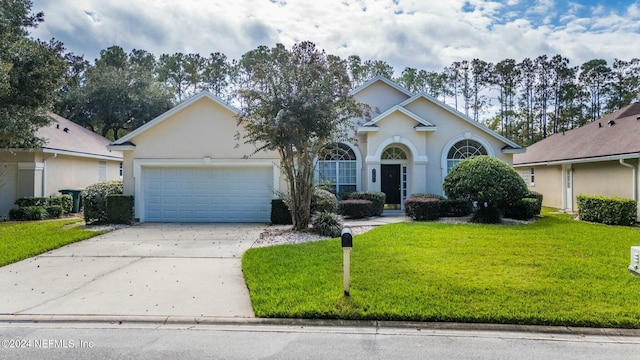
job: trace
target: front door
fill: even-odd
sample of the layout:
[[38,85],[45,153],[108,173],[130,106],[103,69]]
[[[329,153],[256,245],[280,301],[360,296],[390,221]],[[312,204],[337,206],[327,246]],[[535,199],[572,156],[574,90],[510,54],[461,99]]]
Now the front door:
[[383,164],[381,167],[381,191],[386,194],[386,204],[397,205],[400,209],[401,201],[401,167],[399,164],[387,165]]
[[565,193],[566,196],[565,201],[565,209],[568,213],[573,211],[573,191],[572,186],[573,180],[572,171],[571,167],[565,167]]

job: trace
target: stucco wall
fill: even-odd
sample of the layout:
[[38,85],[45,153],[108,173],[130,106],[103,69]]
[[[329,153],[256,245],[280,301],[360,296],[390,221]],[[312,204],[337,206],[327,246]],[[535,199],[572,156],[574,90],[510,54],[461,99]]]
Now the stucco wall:
[[113,161],[62,155],[46,158],[46,155],[51,156],[50,154],[45,154],[45,161],[46,182],[44,190],[44,196],[54,196],[58,194],[60,189],[78,189],[99,182],[99,161],[106,161],[106,181],[116,180],[120,180],[119,169],[120,161]]
[[[574,195],[585,194],[594,194],[606,196],[618,196],[626,198],[633,198],[632,183],[632,170],[619,164],[619,161],[610,161],[604,162],[577,164],[573,164],[573,173]],[[639,162],[632,160],[626,162],[636,165]],[[576,211],[578,206],[573,206]]]
[[[633,170],[623,166],[617,161],[608,161],[604,162],[580,163],[571,165],[573,174],[572,199],[572,210],[578,212],[576,197],[581,194],[589,194],[607,196],[619,196],[625,198],[633,198]],[[537,165],[535,169],[535,185],[528,184],[529,189],[543,194],[543,205],[559,209],[564,209],[565,183],[564,173],[562,165]],[[638,160],[625,160],[636,167],[635,172],[639,175]],[[531,167],[525,166],[516,167],[517,172],[528,172]],[[635,179],[638,183],[638,175]]]
[[135,189],[133,160],[138,159],[187,159],[198,160],[207,157],[218,160],[228,160],[238,164],[255,160],[273,159],[274,163],[279,161],[276,153],[261,151],[254,154],[256,147],[251,144],[246,144],[242,137],[245,133],[243,126],[237,126],[237,120],[234,113],[206,96],[195,102],[131,139],[136,146],[134,151],[124,151],[124,179],[125,193],[134,195]]
[[[530,190],[543,194],[543,206],[559,209],[563,209],[563,177],[562,166],[558,165],[552,166],[548,166],[536,166],[534,171],[535,173],[535,181],[533,185],[527,180],[526,182]],[[530,167],[520,167],[516,169],[520,172],[524,170],[528,174],[530,174]]]
[[371,117],[374,118],[378,115],[386,111],[392,107],[408,99],[409,96],[381,81],[378,81],[363,89],[354,95],[354,98],[358,101],[367,104],[371,106]]

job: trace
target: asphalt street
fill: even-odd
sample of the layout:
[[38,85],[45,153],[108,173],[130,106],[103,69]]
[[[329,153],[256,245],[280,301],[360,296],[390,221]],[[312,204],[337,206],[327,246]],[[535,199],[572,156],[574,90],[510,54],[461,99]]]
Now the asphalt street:
[[638,360],[640,337],[573,334],[553,334],[493,331],[434,330],[402,328],[298,326],[256,325],[219,325],[89,324],[31,324],[0,325],[0,358],[5,359],[200,359],[449,359],[516,359],[521,360],[534,359],[593,360],[597,359]]

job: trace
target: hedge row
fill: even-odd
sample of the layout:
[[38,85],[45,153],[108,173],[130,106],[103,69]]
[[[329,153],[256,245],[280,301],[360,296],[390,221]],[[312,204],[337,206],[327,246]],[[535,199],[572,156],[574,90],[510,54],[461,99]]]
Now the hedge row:
[[71,211],[73,199],[71,195],[60,195],[62,196],[48,197],[25,197],[17,199],[14,204],[18,206],[9,210],[9,217],[11,220],[24,221],[41,220],[51,218],[58,218],[65,214],[67,214]]
[[578,214],[580,219],[584,221],[595,222],[610,225],[621,225],[630,226],[636,223],[637,215],[637,203],[635,200],[617,197],[609,197],[593,195],[586,195],[582,194],[577,196]]
[[413,195],[405,200],[405,214],[414,220],[435,220],[441,217],[457,217],[466,216],[470,214],[472,210],[472,205],[470,201],[464,200],[460,200],[446,199],[440,195],[432,194],[424,194],[421,193]]

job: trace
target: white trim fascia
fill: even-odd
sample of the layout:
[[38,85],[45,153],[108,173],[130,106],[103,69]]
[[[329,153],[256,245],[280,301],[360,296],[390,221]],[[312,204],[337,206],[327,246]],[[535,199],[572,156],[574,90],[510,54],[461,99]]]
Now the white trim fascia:
[[405,101],[399,104],[399,106],[405,106],[413,102],[422,97],[433,103],[439,107],[469,123],[474,126],[497,139],[514,148],[522,148],[521,146],[503,136],[492,130],[483,124],[475,121],[462,113],[437,99],[430,95],[425,93],[420,93]]
[[280,159],[213,159],[206,156],[202,158],[174,159],[133,159],[134,194],[134,202],[135,216],[141,222],[145,222],[144,194],[142,174],[142,167],[216,167],[220,166],[231,167],[266,167],[271,166],[273,170],[272,191],[274,200],[276,198],[280,187]]
[[110,150],[121,151],[132,151],[136,149],[136,146],[134,145],[126,144],[117,145],[111,144],[106,147]]
[[616,161],[621,159],[625,160],[630,159],[640,159],[640,153],[629,153],[631,154],[612,155],[596,157],[586,158],[571,159],[551,161],[534,162],[526,163],[514,164],[513,167],[526,167],[546,165],[553,165],[573,164],[582,163],[599,162],[608,161]]
[[179,104],[145,124],[139,127],[130,133],[112,143],[111,145],[119,145],[131,140],[133,138],[144,132],[184,109],[194,103],[205,97],[206,97],[219,104],[236,115],[239,114],[239,111],[216,96],[207,91],[202,91]]
[[362,126],[357,129],[357,133],[372,132],[379,132],[380,130],[380,128],[376,126]]
[[383,113],[379,115],[370,121],[364,124],[364,126],[370,125],[374,125],[378,122],[395,112],[398,111],[416,121],[420,124],[424,126],[431,127],[435,127],[435,125],[424,119],[418,115],[403,107],[399,105],[395,105]]
[[41,151],[44,153],[72,156],[79,157],[95,159],[103,160],[116,161],[120,162],[124,160],[122,156],[110,156],[79,152],[57,149],[43,148]]
[[44,163],[36,162],[19,162],[17,163],[18,167],[18,170],[32,170],[41,171],[45,168],[45,164]]
[[438,127],[436,126],[418,126],[414,129],[418,132],[434,132],[438,130]]
[[505,154],[521,154],[526,152],[526,148],[522,148],[518,149],[508,148],[510,149],[502,149],[501,152]]
[[395,82],[381,75],[378,75],[367,81],[361,85],[350,91],[350,95],[353,96],[378,81],[381,81],[409,97],[412,97],[414,94],[407,89],[401,86]]

